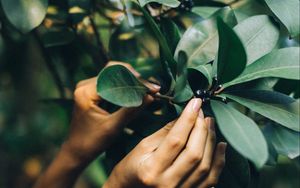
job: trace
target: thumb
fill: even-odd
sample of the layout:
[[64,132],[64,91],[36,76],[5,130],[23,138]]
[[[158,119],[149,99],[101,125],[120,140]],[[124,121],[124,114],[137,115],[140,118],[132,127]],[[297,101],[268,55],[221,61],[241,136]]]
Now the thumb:
[[154,98],[152,96],[148,95],[146,95],[141,106],[137,107],[127,108],[124,107],[113,113],[110,116],[112,126],[119,126],[120,128],[127,125],[130,121],[137,117],[140,112],[147,106],[154,101]]

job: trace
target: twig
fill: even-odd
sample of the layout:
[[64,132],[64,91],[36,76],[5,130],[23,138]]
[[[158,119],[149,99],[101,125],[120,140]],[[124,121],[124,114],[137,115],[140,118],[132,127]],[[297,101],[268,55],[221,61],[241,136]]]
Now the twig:
[[101,40],[101,36],[97,29],[97,27],[94,21],[94,20],[91,15],[89,17],[91,24],[92,27],[95,35],[97,46],[99,50],[100,56],[104,62],[108,62],[110,58],[109,57]]
[[33,34],[41,50],[46,64],[53,78],[54,82],[55,82],[61,98],[66,98],[65,90],[64,85],[59,75],[53,62],[44,45],[38,34],[37,30],[34,30]]

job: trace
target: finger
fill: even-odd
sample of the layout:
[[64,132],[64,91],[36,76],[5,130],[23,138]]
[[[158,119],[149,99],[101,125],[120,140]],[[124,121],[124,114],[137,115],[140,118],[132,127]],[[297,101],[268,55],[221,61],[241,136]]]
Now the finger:
[[94,77],[89,79],[83,80],[77,83],[76,88],[82,87],[88,84],[92,83],[96,83],[97,77]]
[[216,143],[216,137],[214,124],[214,120],[211,118],[205,118],[205,121],[208,129],[207,130],[207,135],[205,147],[203,157],[200,163],[198,164],[196,169],[194,169],[190,176],[185,180],[182,187],[193,187],[196,183],[200,181],[208,174],[210,170]]
[[147,87],[150,91],[150,93],[154,94],[160,91],[161,87],[162,86],[156,85],[158,84],[151,83],[148,81],[143,79],[139,79],[140,82]]
[[126,67],[134,76],[139,77],[141,76],[140,73],[135,70],[132,66],[133,65],[131,65],[127,63],[116,61],[111,61],[107,63],[106,67],[114,65],[121,65]]
[[204,121],[204,116],[202,110],[200,110],[195,126],[192,131],[185,149],[183,150],[171,166],[166,172],[166,177],[174,180],[176,184],[178,184],[183,180],[198,166],[201,161],[204,154],[205,148],[207,147],[207,143],[208,127],[205,120]]
[[203,182],[199,182],[197,187],[202,188],[204,188],[216,186],[216,185],[218,182],[220,176],[225,165],[225,156],[227,144],[223,142],[222,142],[217,145],[217,147],[216,152],[215,152],[211,170],[210,171],[208,175]]
[[109,116],[110,121],[111,125],[112,126],[116,128],[120,128],[127,125],[130,121],[136,117],[144,108],[152,102],[154,101],[154,98],[152,96],[148,95],[146,95],[144,99],[144,101],[142,105],[138,107],[128,108],[124,108],[124,107],[115,112]]
[[75,105],[80,107],[81,110],[87,110],[91,108],[97,109],[96,110],[100,113],[105,114],[109,114],[108,112],[103,109],[99,108],[98,105],[101,100],[101,98],[98,94],[96,88],[96,78],[90,78],[92,79],[85,80],[79,83],[78,82],[79,86],[75,89],[74,94]]
[[171,129],[174,125],[176,121],[175,119],[174,121],[172,121],[167,124],[162,128],[157,131],[151,135],[143,139],[140,144],[146,147],[143,148],[147,148],[147,152],[151,152],[155,150],[166,136]]
[[171,165],[171,164],[185,146],[186,144],[191,131],[193,128],[201,107],[202,102],[201,99],[193,98],[188,104],[184,110],[182,114],[172,128],[169,133],[153,155],[153,157],[157,162],[162,170],[163,170]]

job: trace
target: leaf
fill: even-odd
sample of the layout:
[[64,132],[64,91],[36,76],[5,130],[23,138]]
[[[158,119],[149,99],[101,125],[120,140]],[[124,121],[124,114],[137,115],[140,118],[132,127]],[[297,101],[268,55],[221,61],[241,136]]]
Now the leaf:
[[242,73],[246,66],[247,61],[247,57],[246,52],[242,43],[237,35],[222,19],[218,19],[219,42],[219,46],[218,57],[216,61],[215,59],[214,65],[215,63],[213,71],[217,66],[217,71],[212,72],[217,72],[217,76],[218,78],[219,84],[222,84],[231,81]]
[[161,29],[165,37],[168,44],[169,44],[169,48],[171,49],[172,53],[174,53],[179,42],[181,38],[181,34],[178,27],[177,26],[171,19],[167,18],[161,18]]
[[97,84],[97,93],[104,99],[116,105],[127,107],[136,107],[142,105],[143,99],[149,89],[142,84],[138,80],[128,69],[121,65],[114,65],[103,69],[100,73],[98,77]]
[[179,51],[185,51],[189,58],[188,63],[188,67],[194,67],[199,65],[203,65],[215,59],[215,57],[218,50],[218,34],[216,18],[219,16],[223,18],[225,22],[231,26],[235,26],[237,22],[231,7],[226,7],[221,9],[215,13],[208,19],[198,23],[189,28],[183,35],[178,45],[174,56],[177,61]]
[[299,113],[300,115],[299,107],[299,103],[292,98],[286,95],[276,92],[271,91],[255,90],[242,90],[238,91],[233,91],[222,94],[222,95],[231,99],[239,103],[260,114],[274,121],[279,123],[288,128],[296,131],[300,131],[300,126],[299,124],[300,120]]
[[158,42],[161,48],[162,54],[163,52],[163,57],[165,58],[168,63],[169,68],[170,68],[173,75],[175,78],[176,72],[176,64],[177,64],[173,57],[172,53],[169,47],[166,39],[159,29],[157,25],[153,19],[145,9],[141,7],[141,11],[143,12],[145,18]]
[[206,19],[210,17],[212,15],[217,11],[221,8],[220,7],[216,7],[204,6],[198,6],[200,7],[195,7],[192,9],[192,13],[193,12]]
[[300,80],[299,65],[299,59],[300,61],[299,54],[299,47],[290,47],[292,48],[287,48],[275,50],[259,59],[253,63],[247,66],[244,72],[238,77],[232,81],[223,85],[224,88],[237,84],[246,82],[260,78],[269,77],[284,78],[289,79]]
[[180,4],[181,3],[177,0],[138,0],[140,4],[142,7],[151,2],[155,2],[161,4],[171,7],[173,7],[174,8],[179,6]]
[[200,65],[196,67],[190,68],[187,70],[194,70],[199,72],[206,78],[209,85],[210,87],[212,84],[213,79],[212,74],[212,66],[211,64],[207,64],[205,65]]
[[211,100],[211,106],[213,111],[219,128],[223,135],[233,148],[237,151],[242,155],[254,163],[256,167],[260,168],[264,165],[268,158],[268,150],[266,141],[262,133],[254,121],[238,111],[229,105],[217,101]]
[[300,34],[300,14],[299,16],[300,9],[300,5],[299,0],[289,0],[285,1],[279,0],[265,0],[266,3],[271,10],[276,16],[284,25],[288,30],[293,38]]
[[291,159],[294,159],[300,155],[299,143],[300,145],[299,139],[300,133],[298,132],[293,131],[280,126],[273,125],[269,125],[266,129],[268,132],[268,138],[271,142],[277,153],[282,155],[287,156]]
[[174,102],[181,103],[186,101],[192,98],[193,94],[193,93],[189,85],[188,86],[187,75],[187,58],[188,58],[185,52],[181,51],[179,53],[177,68],[176,83],[174,93]]
[[252,63],[256,60],[260,58],[268,53],[273,50],[277,43],[279,38],[279,29],[273,24],[271,19],[268,16],[264,15],[260,15],[258,16],[254,16],[247,19],[242,22],[233,28],[243,43],[246,49],[247,55],[247,64],[251,64]]
[[247,159],[246,159],[237,152],[231,147],[227,147],[226,152],[226,164],[219,181],[218,187],[229,188],[236,188],[234,187],[241,188],[248,187],[248,185],[250,181],[250,167]]
[[27,33],[41,24],[45,17],[47,9],[48,4],[48,0],[1,0],[4,12],[9,21],[19,30],[23,33]]
[[57,31],[53,30],[52,32],[51,30],[45,33],[42,37],[43,45],[44,43],[45,47],[52,47],[66,45],[70,43],[74,40],[75,36],[75,34],[73,31],[64,28],[64,29]]

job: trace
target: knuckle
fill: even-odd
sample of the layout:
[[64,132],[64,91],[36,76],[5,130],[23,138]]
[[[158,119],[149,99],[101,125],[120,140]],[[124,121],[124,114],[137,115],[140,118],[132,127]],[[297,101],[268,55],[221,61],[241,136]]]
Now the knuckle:
[[84,91],[81,87],[77,87],[79,88],[76,88],[73,94],[74,98],[75,101],[79,101],[82,97],[84,95]]
[[145,169],[141,169],[138,173],[138,177],[141,183],[146,186],[154,186],[155,184],[155,180],[157,179],[157,175],[155,174],[153,170]]
[[199,153],[192,150],[188,150],[187,153],[187,158],[189,162],[193,164],[195,163],[199,163],[202,159],[202,155]]
[[184,145],[184,143],[181,138],[180,138],[176,136],[170,136],[167,140],[167,145],[168,143],[169,147],[174,148],[178,148]]
[[149,142],[147,138],[142,139],[139,143],[139,147],[142,148],[147,148],[149,144]]
[[199,169],[198,170],[198,174],[201,175],[208,174],[210,170],[210,166],[206,164],[204,165],[200,165]]

